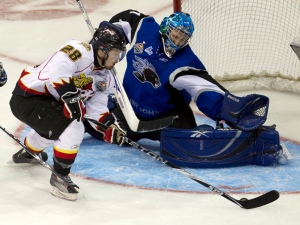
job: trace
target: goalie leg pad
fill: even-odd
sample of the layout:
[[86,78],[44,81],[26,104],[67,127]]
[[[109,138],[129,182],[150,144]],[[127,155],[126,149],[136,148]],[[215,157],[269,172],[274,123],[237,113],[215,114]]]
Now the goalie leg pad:
[[253,131],[244,131],[236,129],[215,129],[208,125],[202,125],[192,130],[168,128],[162,130],[160,146],[160,156],[165,159],[174,164],[183,167],[210,168],[215,168],[246,165],[253,164],[265,166],[271,166],[275,164],[282,153],[282,149],[280,144],[279,135],[274,127],[267,126],[263,126]]
[[240,129],[246,131],[250,131],[255,129],[262,125],[266,121],[267,117],[269,102],[269,98],[263,95],[253,94],[242,97],[238,97],[231,94],[231,93],[227,92],[224,97],[223,104],[221,112],[221,118],[230,123],[234,125]]

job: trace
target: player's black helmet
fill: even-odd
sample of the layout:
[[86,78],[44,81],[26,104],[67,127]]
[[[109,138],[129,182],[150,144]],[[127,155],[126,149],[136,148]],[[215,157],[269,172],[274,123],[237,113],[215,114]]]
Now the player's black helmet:
[[111,24],[111,27],[108,22],[107,22],[105,26],[101,27],[96,30],[90,43],[93,46],[94,54],[97,54],[98,48],[102,51],[108,56],[109,53],[111,49],[115,48],[121,51],[122,55],[119,61],[123,59],[126,54],[126,43],[124,35],[116,28]]

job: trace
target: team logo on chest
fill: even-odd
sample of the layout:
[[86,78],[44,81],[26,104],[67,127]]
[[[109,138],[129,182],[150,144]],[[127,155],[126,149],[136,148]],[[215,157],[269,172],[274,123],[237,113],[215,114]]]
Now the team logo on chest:
[[131,60],[133,61],[133,67],[138,71],[133,71],[134,76],[141,82],[143,83],[146,82],[151,83],[154,88],[157,88],[161,86],[161,83],[159,78],[152,64],[150,63],[145,59],[143,59],[137,56],[135,56],[136,62],[135,60]]
[[82,74],[72,76],[73,81],[77,88],[86,89],[91,89],[93,80],[92,78],[87,76],[83,73],[80,73]]

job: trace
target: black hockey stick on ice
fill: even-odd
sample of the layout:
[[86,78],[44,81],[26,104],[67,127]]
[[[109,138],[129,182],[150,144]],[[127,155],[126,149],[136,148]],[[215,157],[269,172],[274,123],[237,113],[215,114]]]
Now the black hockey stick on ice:
[[70,186],[68,182],[59,174],[48,164],[45,162],[39,157],[35,154],[30,151],[27,147],[26,145],[25,145],[18,139],[12,134],[3,127],[0,124],[0,128],[13,139],[26,150],[26,152],[30,154],[33,157],[43,166],[50,170],[57,176],[64,181],[64,182],[66,186],[71,188],[72,190],[77,192],[78,193],[80,192],[79,189],[76,188],[72,186]]
[[[119,105],[126,120],[131,130],[137,132],[147,132],[152,131],[159,130],[168,126],[172,124],[173,122],[174,117],[172,116],[155,120],[149,121],[140,121],[137,117],[133,109],[126,93],[123,86],[119,80],[115,69],[114,67],[111,71],[115,79],[116,88],[115,89],[115,95]],[[82,14],[91,33],[93,35],[95,31],[82,3],[80,0],[76,0],[79,6],[79,8]]]
[[[170,162],[164,159],[158,155],[143,147],[137,143],[126,137],[125,138],[125,142],[132,146],[133,147],[138,149],[155,159],[163,163],[164,164],[169,166],[186,176],[200,184],[204,186],[212,191],[217,193],[228,200],[245,209],[250,209],[260,207],[268,204],[273,202],[279,198],[279,194],[280,193],[275,190],[270,191],[262,195],[252,199],[241,198],[243,199],[239,200],[238,200],[229,195],[225,193],[219,189],[209,184],[185,170]],[[107,126],[94,119],[87,115],[85,115],[84,118],[94,123],[100,127],[101,129],[106,130]]]

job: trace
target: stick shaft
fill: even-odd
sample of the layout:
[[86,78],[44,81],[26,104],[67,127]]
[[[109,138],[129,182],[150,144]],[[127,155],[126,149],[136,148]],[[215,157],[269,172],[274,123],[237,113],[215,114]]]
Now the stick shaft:
[[75,189],[71,186],[69,186],[68,182],[59,174],[48,164],[41,159],[35,154],[30,151],[26,145],[25,145],[17,138],[2,126],[0,124],[0,129],[1,129],[13,139],[26,150],[26,152],[30,154],[33,157],[43,166],[51,171],[61,179],[63,180],[65,184],[74,190],[77,191],[76,189]]
[[[163,121],[156,121],[157,126],[154,126],[155,122],[150,122],[140,121],[137,117],[133,109],[129,99],[123,86],[119,78],[115,69],[116,68],[114,68],[110,70],[113,75],[115,79],[115,81],[116,87],[114,92],[119,105],[126,120],[128,125],[132,131],[139,132],[147,132],[157,130],[159,130],[172,124],[173,120],[173,118],[169,117],[169,118]],[[91,33],[93,35],[95,31],[89,18],[81,1],[80,0],[76,0],[82,14]]]
[[89,18],[81,1],[80,0],[76,0],[80,9],[80,12],[81,10],[83,16],[90,31],[92,35],[94,34],[95,30],[93,27]]
[[[268,192],[256,198],[245,201],[238,200],[227,194],[219,189],[204,181],[194,175],[174,164],[164,159],[155,153],[145,148],[137,143],[126,137],[125,138],[125,142],[127,143],[133,147],[138,149],[155,159],[172,168],[200,184],[212,191],[220,195],[226,199],[234,203],[242,208],[248,209],[255,208],[268,204],[278,199],[279,198],[279,194],[278,192],[273,190],[273,191]],[[103,130],[107,129],[107,126],[100,122],[85,114],[84,118],[98,125]]]

